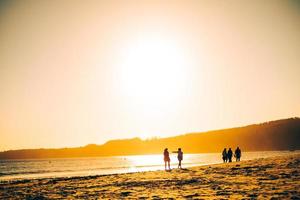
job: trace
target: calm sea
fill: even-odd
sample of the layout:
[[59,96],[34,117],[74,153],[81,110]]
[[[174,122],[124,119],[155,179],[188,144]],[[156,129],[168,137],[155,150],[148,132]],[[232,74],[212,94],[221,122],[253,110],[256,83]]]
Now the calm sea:
[[[161,155],[138,155],[136,156],[124,156],[102,157],[73,158],[53,159],[37,159],[15,160],[0,160],[0,181],[16,179],[40,178],[53,177],[61,177],[84,176],[109,174],[135,172],[154,170],[159,170],[164,169],[163,156]],[[184,154],[183,167],[199,166],[204,165],[220,163],[222,162],[220,153],[208,153],[204,154]],[[295,152],[283,151],[268,151],[264,152],[243,152],[242,156],[242,160],[248,160],[252,159],[286,155],[295,153],[299,153],[299,151]],[[177,168],[177,154],[171,154],[171,168]]]

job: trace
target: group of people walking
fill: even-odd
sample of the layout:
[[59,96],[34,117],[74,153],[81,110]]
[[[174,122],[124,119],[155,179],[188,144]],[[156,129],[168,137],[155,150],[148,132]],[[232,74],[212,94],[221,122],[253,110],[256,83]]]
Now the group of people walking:
[[[228,162],[232,162],[232,157],[234,156],[235,157],[237,162],[240,161],[241,155],[241,149],[238,147],[237,147],[233,155],[233,152],[230,147],[228,150],[228,152],[226,148],[225,147],[222,153],[222,158],[224,163]],[[171,170],[170,165],[170,157],[169,153],[168,148],[165,148],[163,153],[164,157],[165,169],[166,171]],[[179,149],[177,151],[173,151],[173,153],[177,153],[178,164],[178,168],[182,169],[182,167],[181,163],[183,159],[183,152],[181,148],[177,148]]]
[[[228,150],[228,152],[226,148],[225,147],[222,153],[222,158],[224,163],[228,162],[232,162],[233,152],[230,147]],[[241,149],[238,147],[237,147],[234,153],[234,157],[236,158],[236,162],[240,161],[241,155]]]

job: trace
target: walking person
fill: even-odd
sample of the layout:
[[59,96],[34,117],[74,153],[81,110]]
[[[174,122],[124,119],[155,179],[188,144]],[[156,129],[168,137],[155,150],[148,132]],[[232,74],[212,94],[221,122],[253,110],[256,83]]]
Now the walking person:
[[233,153],[230,147],[227,153],[227,156],[228,162],[232,162],[232,159]]
[[178,148],[178,151],[173,151],[173,153],[178,153],[177,157],[179,162],[178,164],[178,168],[182,169],[181,162],[183,159],[183,153],[181,149],[182,148]]
[[169,155],[168,148],[165,148],[164,151],[163,155],[164,154],[165,169],[167,172],[167,163],[168,165],[168,169],[169,167],[168,171],[169,170],[171,170],[170,165],[170,159]]
[[235,151],[235,155],[234,155],[236,159],[236,162],[240,161],[241,155],[241,151],[239,147],[237,147],[237,149]]
[[222,158],[224,163],[228,162],[227,161],[227,151],[225,147],[222,153]]

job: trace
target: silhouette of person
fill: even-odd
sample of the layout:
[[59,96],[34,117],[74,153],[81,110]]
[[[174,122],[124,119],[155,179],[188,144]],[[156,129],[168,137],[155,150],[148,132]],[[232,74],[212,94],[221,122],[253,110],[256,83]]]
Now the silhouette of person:
[[165,169],[167,172],[167,164],[168,162],[168,166],[169,170],[171,170],[170,165],[170,159],[169,155],[168,148],[165,148],[164,151],[163,155],[164,154]]
[[236,162],[240,161],[241,155],[241,151],[239,147],[237,147],[237,149],[235,151],[235,155],[234,155],[236,159]]
[[232,159],[233,153],[230,147],[227,153],[227,156],[228,162],[232,162]]
[[222,153],[222,158],[224,163],[228,162],[227,161],[227,151],[225,147]]
[[177,157],[179,162],[178,164],[178,168],[182,169],[181,162],[183,159],[183,153],[181,149],[182,148],[178,148],[178,151],[173,151],[173,153],[178,153]]

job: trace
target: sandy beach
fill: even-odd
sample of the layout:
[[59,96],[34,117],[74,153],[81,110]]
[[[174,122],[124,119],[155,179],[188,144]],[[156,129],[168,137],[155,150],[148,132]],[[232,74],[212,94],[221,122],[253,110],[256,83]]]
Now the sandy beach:
[[94,176],[82,177],[23,180],[4,182],[0,183],[0,199],[149,199],[230,199],[300,199],[300,153],[285,157],[276,157],[229,163],[189,168],[180,170],[176,168],[169,172],[160,171]]

